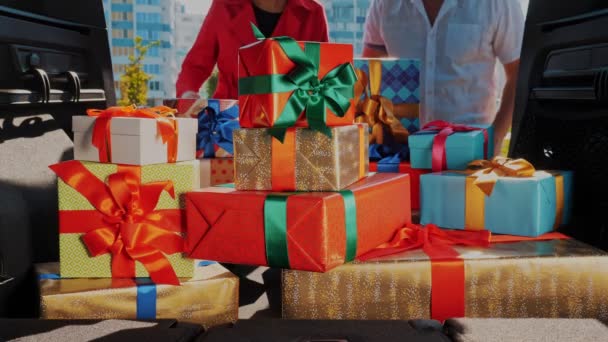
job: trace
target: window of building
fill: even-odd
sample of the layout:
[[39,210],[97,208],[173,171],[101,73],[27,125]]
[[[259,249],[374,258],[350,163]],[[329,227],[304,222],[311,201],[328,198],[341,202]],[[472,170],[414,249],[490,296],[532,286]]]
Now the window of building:
[[158,46],[154,46],[156,47],[151,47],[148,51],[148,55],[152,57],[159,57],[160,55],[160,50]]
[[150,81],[149,84],[149,90],[154,91],[160,91],[160,87],[161,85],[160,81]]

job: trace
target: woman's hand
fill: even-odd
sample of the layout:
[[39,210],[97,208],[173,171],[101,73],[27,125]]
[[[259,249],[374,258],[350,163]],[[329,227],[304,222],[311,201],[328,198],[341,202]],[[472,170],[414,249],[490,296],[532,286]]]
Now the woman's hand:
[[180,97],[180,98],[187,99],[197,99],[200,97],[198,93],[194,91],[185,91]]

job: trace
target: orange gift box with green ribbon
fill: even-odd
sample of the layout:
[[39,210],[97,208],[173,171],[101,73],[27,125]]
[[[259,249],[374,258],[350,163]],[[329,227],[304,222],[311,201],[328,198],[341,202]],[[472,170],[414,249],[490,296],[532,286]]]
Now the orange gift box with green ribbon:
[[421,175],[421,224],[432,223],[444,228],[472,230],[488,229],[494,233],[534,237],[547,233],[567,223],[571,215],[573,180],[572,171],[537,171],[532,164],[522,159],[513,160],[501,157],[497,157],[491,160],[480,160],[471,162],[466,171],[449,171]]
[[356,183],[344,190],[336,192],[305,192],[283,193],[256,191],[238,191],[231,187],[214,187],[186,193],[187,226],[186,249],[190,257],[236,264],[257,265],[320,272],[325,272],[355,258],[390,240],[396,231],[411,220],[409,185],[409,176],[396,174],[375,174]]
[[275,37],[266,39],[254,26],[254,32],[259,41],[241,48],[239,52],[239,90],[240,124],[242,128],[271,128],[271,134],[282,141],[288,127],[307,127],[330,135],[329,127],[354,124],[354,109],[353,104],[354,86],[357,79],[352,63],[353,59],[353,47],[349,44],[306,42],[298,42],[288,37]]
[[71,161],[49,166],[58,175],[60,252],[60,273],[63,278],[128,278],[149,276],[156,284],[179,284],[178,277],[192,277],[193,261],[184,257],[183,194],[199,187],[199,161],[195,161],[147,166],[133,166],[75,161]]

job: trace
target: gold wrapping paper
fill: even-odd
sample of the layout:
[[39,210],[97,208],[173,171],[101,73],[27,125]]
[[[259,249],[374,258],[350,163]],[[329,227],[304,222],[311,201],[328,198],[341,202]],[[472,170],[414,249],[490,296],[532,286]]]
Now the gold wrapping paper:
[[[238,319],[238,293],[239,279],[219,264],[215,263],[204,267],[196,267],[194,278],[182,280],[182,286],[157,285],[156,319],[176,319],[180,321],[196,323],[208,327],[234,322]],[[40,279],[41,309],[41,318],[46,319],[136,319],[137,287],[112,288],[112,279],[104,278],[72,278],[70,279]],[[58,273],[58,263],[38,264],[38,273]]]
[[[369,171],[368,152],[368,138],[367,125],[362,132],[364,148],[360,147],[360,134],[358,125],[331,127],[332,138],[323,134],[306,128],[296,128],[295,133],[295,191],[335,191],[342,190],[360,179],[360,169],[361,159],[364,163],[364,175]],[[237,190],[272,190],[272,138],[266,128],[235,130],[233,136],[234,140],[235,186]],[[365,154],[362,159],[361,153]]]
[[[554,240],[541,242],[523,242],[493,245],[490,249],[455,247],[465,260],[465,312],[467,317],[490,318],[494,317],[515,318],[541,317],[552,318],[594,318],[608,322],[608,254],[575,240]],[[282,283],[283,317],[293,319],[398,319],[430,318],[431,278],[430,263],[427,256],[419,250],[361,263],[346,264],[325,274],[284,270]]]

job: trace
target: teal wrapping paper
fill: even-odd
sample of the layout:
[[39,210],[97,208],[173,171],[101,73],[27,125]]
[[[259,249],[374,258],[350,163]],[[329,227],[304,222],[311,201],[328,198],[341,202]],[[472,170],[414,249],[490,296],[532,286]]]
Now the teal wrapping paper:
[[[486,129],[488,133],[488,157],[484,158],[484,135],[482,130],[466,132],[456,132],[448,137],[446,143],[446,150],[447,166],[448,170],[464,170],[470,161],[482,159],[492,159],[494,149],[494,128],[490,125],[466,125]],[[420,131],[417,133],[409,136],[410,157],[410,161],[412,168],[419,169],[432,169],[432,152],[433,140],[437,133],[424,133]]]
[[[555,179],[552,174],[542,171],[537,171],[532,178],[499,177],[491,196],[485,196],[484,227],[494,233],[503,234],[535,237],[553,231],[555,222],[557,204]],[[432,223],[444,228],[459,229],[465,229],[465,183],[467,175],[448,171],[422,175],[420,179],[421,185],[421,224],[427,224]],[[573,175],[571,171],[557,171],[563,178],[563,214],[561,220],[561,224],[569,223],[572,209]]]

